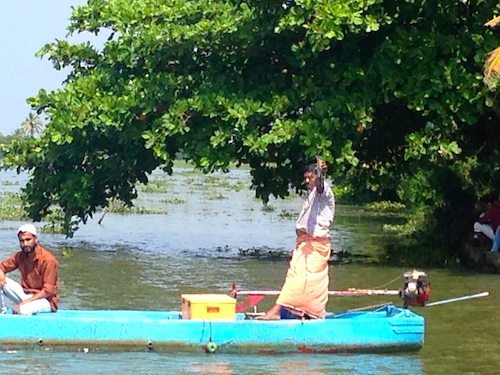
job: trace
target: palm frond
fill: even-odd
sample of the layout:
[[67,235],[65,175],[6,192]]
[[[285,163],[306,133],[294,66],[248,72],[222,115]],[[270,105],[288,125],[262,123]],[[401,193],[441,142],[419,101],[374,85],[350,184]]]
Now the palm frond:
[[490,52],[486,61],[484,71],[484,81],[491,89],[493,81],[500,75],[500,46],[491,52]]
[[500,24],[500,16],[498,16],[483,24],[486,26],[490,27],[494,27]]
[[27,118],[21,123],[21,127],[24,133],[28,135],[33,136],[38,133],[39,135],[41,132],[43,127],[43,123],[39,116],[36,113],[30,112]]

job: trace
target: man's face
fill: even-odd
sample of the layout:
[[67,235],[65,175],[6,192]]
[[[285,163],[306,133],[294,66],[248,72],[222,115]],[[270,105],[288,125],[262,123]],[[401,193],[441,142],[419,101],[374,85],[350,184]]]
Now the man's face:
[[30,233],[26,232],[20,232],[18,235],[20,246],[23,251],[24,252],[28,254],[33,252],[35,250],[37,243],[37,237]]
[[312,190],[316,185],[317,181],[317,174],[312,171],[306,171],[304,174],[304,181],[308,188],[308,189]]

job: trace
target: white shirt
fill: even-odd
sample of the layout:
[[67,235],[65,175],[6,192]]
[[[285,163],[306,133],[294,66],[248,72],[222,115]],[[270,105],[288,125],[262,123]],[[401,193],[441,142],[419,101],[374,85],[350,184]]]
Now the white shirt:
[[318,193],[316,187],[309,191],[309,193],[304,202],[302,210],[296,222],[296,229],[305,231],[312,237],[330,238],[330,227],[334,219],[335,205],[335,198],[330,186],[325,181],[323,193]]

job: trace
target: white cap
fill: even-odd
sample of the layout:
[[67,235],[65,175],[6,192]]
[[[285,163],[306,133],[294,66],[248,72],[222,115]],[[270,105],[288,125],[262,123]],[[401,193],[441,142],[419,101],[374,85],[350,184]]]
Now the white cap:
[[37,236],[37,230],[35,226],[31,224],[25,224],[18,228],[17,234],[21,233],[22,232],[26,232],[30,233],[35,236]]

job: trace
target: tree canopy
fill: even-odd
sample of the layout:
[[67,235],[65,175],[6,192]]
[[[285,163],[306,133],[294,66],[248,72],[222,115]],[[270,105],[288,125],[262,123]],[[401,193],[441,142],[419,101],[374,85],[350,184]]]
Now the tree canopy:
[[[102,49],[87,43],[71,44],[61,39],[44,46],[38,54],[51,59],[56,69],[71,68],[64,87],[52,92],[43,91],[29,100],[35,110],[45,113],[49,120],[40,138],[10,144],[2,165],[30,171],[31,177],[25,191],[30,215],[37,221],[55,205],[64,209],[68,231],[73,217],[85,220],[114,197],[130,205],[137,194],[136,183],[147,183],[148,174],[159,166],[171,174],[173,161],[178,153],[206,172],[227,168],[232,162],[249,164],[257,197],[286,196],[290,187],[300,187],[304,163],[318,155],[328,161],[333,177],[353,194],[369,191],[377,197],[399,197],[426,226],[427,233],[443,233],[438,243],[456,246],[460,236],[452,230],[458,217],[471,211],[476,198],[499,186],[498,123],[496,95],[483,82],[482,69],[488,54],[499,40],[485,24],[500,8],[497,1],[359,0],[232,0],[89,0],[87,5],[74,8],[68,33],[92,33],[109,36]],[[466,216],[461,216],[460,230],[466,227]]]

